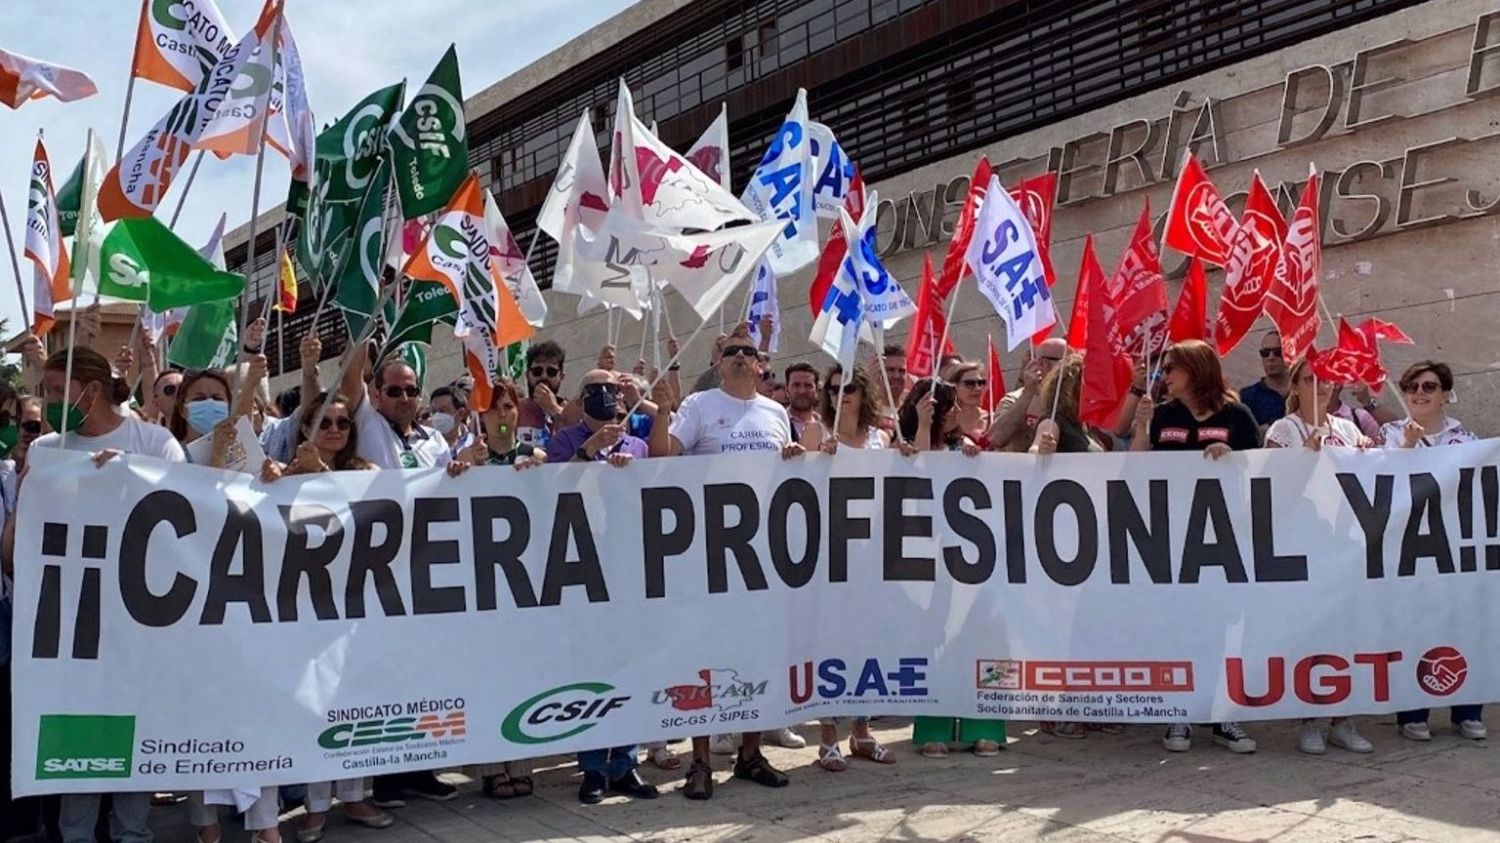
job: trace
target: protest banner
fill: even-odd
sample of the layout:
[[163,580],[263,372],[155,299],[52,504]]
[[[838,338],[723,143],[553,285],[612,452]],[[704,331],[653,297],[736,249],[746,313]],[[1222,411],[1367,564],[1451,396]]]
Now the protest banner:
[[179,790],[304,782],[546,755],[686,735],[765,729],[839,714],[949,715],[1102,722],[1199,722],[1364,714],[1500,699],[1500,615],[1500,441],[1401,451],[1255,451],[1207,461],[1200,454],[984,455],[841,452],[836,456],[649,459],[622,468],[577,464],[515,470],[343,472],[262,483],[248,475],[125,456],[95,469],[85,454],[34,451],[17,532],[13,771],[16,793]]

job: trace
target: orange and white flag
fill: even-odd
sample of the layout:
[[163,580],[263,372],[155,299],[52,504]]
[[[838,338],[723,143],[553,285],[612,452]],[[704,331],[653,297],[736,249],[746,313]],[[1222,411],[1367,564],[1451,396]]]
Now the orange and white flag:
[[42,140],[37,140],[29,189],[25,256],[35,264],[34,283],[34,314],[31,333],[39,337],[45,335],[54,322],[54,303],[70,299],[70,259],[61,232],[57,199],[48,156]]
[[238,41],[213,0],[193,0],[189,2],[162,2],[158,0],[143,0],[131,70],[132,76],[188,92],[192,91]]
[[91,78],[83,72],[63,66],[49,63],[0,49],[0,102],[15,110],[29,100],[52,96],[64,102],[82,99],[97,93],[97,87]]
[[271,37],[283,8],[282,0],[267,0],[255,28],[240,41],[231,58],[227,55],[212,71],[213,77],[229,79],[230,83],[224,97],[206,102],[211,112],[192,144],[193,148],[211,151],[224,155],[257,153],[265,137],[272,106],[272,94],[276,75],[272,60]]

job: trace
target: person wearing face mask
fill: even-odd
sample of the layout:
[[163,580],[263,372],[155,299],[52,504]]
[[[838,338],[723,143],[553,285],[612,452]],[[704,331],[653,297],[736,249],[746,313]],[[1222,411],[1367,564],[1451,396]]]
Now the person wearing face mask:
[[179,397],[169,417],[168,428],[179,443],[185,446],[206,435],[210,435],[217,424],[228,419],[230,412],[229,397],[231,393],[231,387],[228,377],[220,370],[201,370],[185,377],[179,391]]
[[456,455],[471,445],[474,440],[474,436],[468,425],[469,411],[466,391],[454,385],[437,388],[432,392],[429,403],[432,411],[430,425],[440,433],[448,444],[452,453]]
[[604,461],[616,454],[626,455],[630,458],[644,458],[648,456],[647,443],[637,437],[629,435],[619,420],[619,414],[631,408],[622,406],[620,385],[615,374],[604,369],[594,369],[585,374],[582,384],[581,403],[584,419],[579,424],[557,430],[552,436],[546,449],[549,462],[584,461]]

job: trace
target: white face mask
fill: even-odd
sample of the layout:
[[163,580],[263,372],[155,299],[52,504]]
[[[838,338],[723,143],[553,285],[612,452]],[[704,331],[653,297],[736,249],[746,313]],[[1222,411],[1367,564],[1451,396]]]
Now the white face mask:
[[431,417],[430,422],[431,426],[441,434],[446,436],[453,431],[457,423],[455,416],[446,413],[438,412],[434,412]]

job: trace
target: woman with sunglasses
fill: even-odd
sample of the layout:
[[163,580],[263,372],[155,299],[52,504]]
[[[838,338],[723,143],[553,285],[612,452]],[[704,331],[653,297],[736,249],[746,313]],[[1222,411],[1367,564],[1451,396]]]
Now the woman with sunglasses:
[[[834,454],[840,447],[858,449],[885,449],[890,447],[890,435],[878,427],[883,405],[873,380],[864,368],[856,366],[846,381],[842,367],[836,364],[826,372],[820,410],[822,420],[809,422],[802,432],[801,443],[805,450]],[[895,755],[870,733],[868,717],[855,717],[852,724],[849,748],[850,755],[883,764],[896,763]],[[826,772],[841,772],[849,767],[839,747],[838,724],[842,718],[824,718],[820,720],[820,742],[817,765]],[[836,417],[840,426],[836,436],[830,432]]]
[[983,408],[988,382],[984,368],[977,362],[961,362],[949,368],[946,378],[955,388],[956,417],[959,430],[983,450],[988,450],[989,441],[986,437],[991,425],[991,415]]
[[[1217,460],[1234,451],[1259,448],[1262,444],[1260,429],[1255,416],[1224,383],[1221,360],[1214,348],[1199,340],[1184,340],[1169,347],[1163,355],[1162,380],[1168,400],[1158,408],[1154,401],[1143,398],[1138,402],[1131,445],[1131,451],[1201,451],[1206,458]],[[1236,753],[1250,753],[1257,749],[1256,743],[1236,722],[1214,724],[1213,741]],[[1167,751],[1184,752],[1191,748],[1191,726],[1185,722],[1170,725],[1163,741]]]
[[[291,463],[284,467],[268,458],[261,469],[261,480],[269,484],[284,476],[321,473],[329,471],[372,471],[376,467],[358,456],[358,434],[349,400],[341,396],[320,395],[302,406],[298,414],[294,443],[295,455]],[[306,803],[307,813],[297,833],[298,843],[315,843],[324,836],[327,815],[335,794],[342,804],[348,821],[376,829],[389,827],[394,821],[390,815],[371,804],[366,798],[368,779],[356,778],[329,782],[312,783],[307,786]],[[328,406],[321,419],[317,418],[326,401]],[[316,422],[319,428],[314,432],[312,426]]]
[[[1409,449],[1461,444],[1476,441],[1477,437],[1456,419],[1446,415],[1445,408],[1451,397],[1454,380],[1450,366],[1441,362],[1426,360],[1413,364],[1404,371],[1398,383],[1408,409],[1408,418],[1384,425],[1382,429],[1383,446],[1388,449]],[[1482,741],[1488,735],[1482,719],[1483,705],[1454,705],[1449,716],[1453,727],[1463,738]],[[1431,741],[1432,736],[1428,721],[1430,709],[1398,712],[1397,721],[1402,737],[1419,742]]]
[[44,431],[42,402],[34,397],[23,397],[18,399],[17,408],[18,426],[19,430],[17,444],[10,454],[17,472],[24,470],[26,455],[31,445]]

